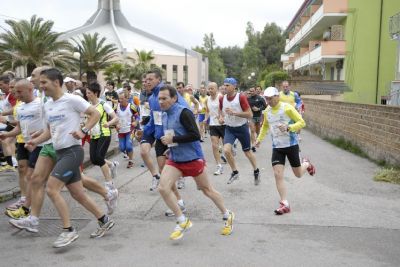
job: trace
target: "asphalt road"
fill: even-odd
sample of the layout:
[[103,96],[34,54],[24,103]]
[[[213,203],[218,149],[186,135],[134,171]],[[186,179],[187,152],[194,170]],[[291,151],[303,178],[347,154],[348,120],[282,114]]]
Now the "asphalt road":
[[[307,175],[300,179],[295,178],[288,166],[285,175],[292,212],[282,216],[275,216],[273,212],[279,201],[270,164],[271,145],[268,139],[256,153],[261,171],[262,184],[254,186],[250,164],[239,150],[237,157],[241,177],[231,185],[226,184],[230,169],[225,165],[225,173],[220,176],[212,176],[215,166],[212,159],[211,146],[208,139],[203,145],[208,161],[208,172],[213,183],[225,198],[226,206],[237,214],[232,236],[222,236],[218,233],[223,225],[221,216],[210,200],[204,197],[190,178],[186,178],[186,188],[181,191],[193,224],[192,228],[180,241],[170,241],[168,237],[175,225],[175,220],[164,216],[165,206],[159,194],[150,192],[151,177],[144,167],[139,166],[142,162],[136,152],[136,168],[125,169],[127,163],[120,155],[116,157],[120,162],[117,184],[120,192],[119,206],[113,217],[117,225],[102,238],[94,240],[88,237],[96,227],[96,221],[71,198],[68,192],[63,192],[70,206],[74,224],[78,229],[80,238],[68,247],[61,249],[52,249],[52,243],[59,233],[60,223],[55,209],[47,198],[43,210],[39,234],[33,235],[24,231],[18,231],[8,225],[6,216],[0,216],[0,266],[165,266],[400,266],[400,206],[399,202],[400,186],[375,182],[371,179],[378,168],[375,164],[334,147],[306,131],[302,131],[301,155],[309,156],[318,169],[315,177]],[[86,170],[87,174],[102,181],[100,169],[95,167]],[[90,193],[100,205],[104,205],[100,197]],[[9,202],[0,205],[3,210]]]

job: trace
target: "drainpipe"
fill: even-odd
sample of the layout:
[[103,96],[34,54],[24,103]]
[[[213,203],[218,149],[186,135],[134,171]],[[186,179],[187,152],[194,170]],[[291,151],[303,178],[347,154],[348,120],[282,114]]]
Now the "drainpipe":
[[378,50],[377,52],[378,56],[377,69],[376,88],[376,96],[375,98],[376,104],[380,104],[378,101],[379,82],[380,73],[379,68],[380,70],[380,57],[381,43],[382,25],[382,20],[383,4],[383,0],[380,0],[380,13],[379,20],[380,18],[379,25],[379,33],[378,46]]

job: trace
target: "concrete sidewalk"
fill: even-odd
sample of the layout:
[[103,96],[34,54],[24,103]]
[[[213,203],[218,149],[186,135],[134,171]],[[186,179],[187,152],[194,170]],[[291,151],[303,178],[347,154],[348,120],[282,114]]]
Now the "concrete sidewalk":
[[[15,171],[10,171],[0,172],[0,203],[7,201],[20,195],[20,190],[18,180],[18,174],[17,170]],[[113,135],[112,138],[109,149],[107,153],[107,157],[113,156],[119,152],[118,144],[115,140],[115,135]],[[91,165],[89,151],[89,144],[85,143],[84,148],[84,159],[83,164],[84,168],[85,168]]]

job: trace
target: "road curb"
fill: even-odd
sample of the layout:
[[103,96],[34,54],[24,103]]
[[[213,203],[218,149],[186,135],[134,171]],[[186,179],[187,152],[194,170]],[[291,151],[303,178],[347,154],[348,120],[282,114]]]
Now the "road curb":
[[[20,190],[19,186],[17,186],[13,188],[0,193],[0,203],[2,203],[12,199],[20,196]],[[116,155],[119,153],[119,147],[115,147],[106,152],[106,158]],[[90,160],[90,158],[86,158],[88,159],[84,160],[83,165],[84,169],[89,167],[93,166],[93,165]]]

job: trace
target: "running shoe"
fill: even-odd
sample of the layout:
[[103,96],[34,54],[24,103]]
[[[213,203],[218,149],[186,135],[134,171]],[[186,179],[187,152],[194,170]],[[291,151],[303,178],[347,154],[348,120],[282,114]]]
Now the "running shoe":
[[5,208],[8,210],[12,210],[10,211],[16,210],[21,207],[25,204],[25,200],[22,200],[20,197],[20,199],[10,205]]
[[24,210],[22,206],[16,210],[7,210],[6,209],[5,214],[12,219],[21,219],[26,217],[29,216],[30,212],[29,211],[27,212]]
[[119,166],[119,162],[118,161],[114,161],[111,163],[110,170],[110,171],[112,179],[116,179],[117,175],[117,167]]
[[307,168],[307,172],[312,176],[314,176],[316,172],[316,168],[315,167],[310,161],[308,158],[303,158],[302,162],[307,162],[309,163],[309,167]]
[[232,172],[230,177],[227,183],[228,184],[230,184],[234,181],[239,179],[239,173],[236,173]]
[[108,190],[107,195],[108,200],[106,200],[107,211],[107,215],[111,215],[115,210],[117,206],[118,194],[118,190],[115,188],[116,189]]
[[74,228],[73,231],[63,230],[63,231],[56,240],[53,244],[54,249],[55,248],[59,248],[64,247],[70,244],[76,240],[79,236],[76,230]]
[[193,224],[192,223],[189,219],[190,218],[186,218],[185,222],[181,223],[179,223],[177,222],[176,226],[173,232],[171,233],[170,238],[172,240],[178,240],[182,238],[183,237],[183,233],[187,231],[191,228]]
[[253,146],[251,149],[254,154],[256,152],[256,148]]
[[38,229],[39,225],[39,222],[32,219],[31,216],[29,216],[18,220],[14,219],[9,220],[9,223],[13,226],[19,229],[28,231],[29,232],[36,233],[40,230]]
[[256,186],[260,184],[261,180],[260,179],[260,172],[258,168],[258,171],[254,171],[254,185],[256,185]]
[[216,171],[215,170],[214,175],[219,175],[223,174],[223,167],[220,163],[219,165],[218,163]]
[[15,167],[11,166],[7,164],[7,166],[6,164],[3,168],[2,166],[3,170],[3,171],[8,172],[16,172],[16,171]]
[[160,177],[158,175],[154,175],[156,176],[153,176],[152,180],[152,184],[150,190],[151,191],[156,191],[156,190],[158,186],[160,181]]
[[133,168],[134,166],[134,165],[133,161],[130,160],[127,165],[127,168]]
[[289,213],[290,211],[290,207],[289,205],[285,205],[282,201],[280,201],[280,205],[279,208],[278,208],[274,211],[276,215],[282,215],[286,213]]
[[103,223],[99,221],[99,226],[96,231],[91,234],[90,237],[91,238],[99,238],[101,237],[115,225],[114,221],[110,218],[109,217],[106,223]]
[[184,177],[180,177],[177,183],[177,188],[180,189],[184,189],[185,187],[185,182]]
[[224,155],[221,154],[220,158],[221,158],[223,164],[227,164],[227,160]]
[[232,233],[233,229],[233,223],[235,216],[235,214],[231,211],[229,211],[229,216],[227,218],[223,218],[224,222],[224,226],[221,231],[221,234],[224,235],[230,235]]
[[128,159],[129,158],[127,154],[125,153],[123,153],[123,157],[124,159]]
[[[165,216],[170,217],[175,216],[174,212],[170,209],[167,209],[165,212]],[[179,208],[181,209],[182,213],[186,213],[186,208],[184,204],[182,205],[181,205],[178,203]]]

